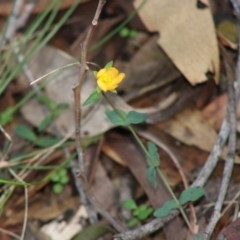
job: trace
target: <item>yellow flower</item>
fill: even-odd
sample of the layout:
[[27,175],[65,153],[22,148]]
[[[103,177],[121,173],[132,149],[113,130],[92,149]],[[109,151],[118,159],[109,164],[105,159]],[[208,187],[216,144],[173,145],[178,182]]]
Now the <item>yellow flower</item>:
[[115,90],[122,81],[124,79],[125,75],[124,73],[119,73],[119,72],[116,68],[112,67],[108,68],[109,69],[104,68],[97,72],[96,76],[97,78],[97,84],[100,89],[105,92],[107,91],[111,91]]

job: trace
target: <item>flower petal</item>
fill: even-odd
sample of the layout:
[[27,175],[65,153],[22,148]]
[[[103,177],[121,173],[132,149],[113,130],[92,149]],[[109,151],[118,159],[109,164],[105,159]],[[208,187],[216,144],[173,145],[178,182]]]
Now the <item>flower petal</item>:
[[124,73],[121,73],[117,75],[114,79],[114,83],[117,83],[115,84],[119,83],[124,79],[125,75]]
[[99,88],[105,92],[109,89],[108,88],[107,89],[106,84],[101,81],[97,81],[97,84]]
[[113,77],[117,76],[119,72],[116,68],[112,67],[108,69],[107,72],[111,77]]
[[104,68],[99,71],[97,73],[96,77],[98,78],[105,74],[107,70]]

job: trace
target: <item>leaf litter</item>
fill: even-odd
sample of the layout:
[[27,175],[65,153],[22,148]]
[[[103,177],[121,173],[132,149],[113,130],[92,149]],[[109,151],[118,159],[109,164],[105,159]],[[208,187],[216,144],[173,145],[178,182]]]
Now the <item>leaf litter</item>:
[[[147,124],[142,124],[137,131],[146,144],[153,139],[157,139],[155,143],[160,154],[161,169],[179,197],[182,189],[182,179],[168,152],[175,154],[189,182],[194,180],[207,158],[213,146],[226,111],[227,100],[225,82],[220,79],[219,55],[214,25],[209,8],[200,9],[192,4],[175,3],[170,6],[166,1],[153,1],[145,4],[136,17],[126,26],[137,31],[135,39],[123,38],[117,33],[95,51],[89,53],[89,62],[95,62],[101,66],[113,59],[117,67],[127,76],[119,88],[120,96],[114,94],[108,95],[117,107],[127,112],[134,110],[143,113],[148,113]],[[171,199],[161,181],[157,180],[157,189],[152,188],[147,179],[145,157],[135,142],[125,129],[112,125],[105,116],[104,111],[112,109],[103,101],[99,101],[96,105],[84,107],[82,111],[82,137],[97,137],[94,141],[95,147],[90,146],[86,152],[86,166],[89,170],[88,176],[91,181],[91,190],[104,208],[116,218],[121,218],[118,195],[121,188],[121,177],[129,173],[132,177],[129,188],[135,201],[139,203],[147,203],[156,208]],[[61,235],[68,239],[73,239],[73,234],[90,228],[89,217],[84,210],[84,206],[78,199],[70,171],[68,171],[71,180],[60,195],[52,194],[50,181],[29,188],[29,206],[28,213],[29,229],[33,229],[32,224],[35,220],[46,238],[58,239]],[[81,3],[67,28],[62,28],[54,38],[51,45],[47,45],[27,64],[35,79],[75,61],[79,53],[79,43],[83,41],[91,18],[78,17],[77,12],[82,11],[83,16],[90,12],[94,14],[96,6],[96,0],[86,3]],[[58,104],[67,102],[68,106],[54,121],[61,138],[67,135],[73,139],[75,129],[73,96],[72,87],[78,82],[79,66],[75,65],[59,72],[47,85],[43,91],[45,95]],[[133,4],[114,1],[106,6],[91,45],[95,45],[122,22],[129,10],[140,5],[140,0]],[[18,123],[25,124],[35,132],[46,114],[41,103],[34,96],[21,107],[20,112],[5,129],[17,140],[13,130]],[[24,206],[23,189],[17,188],[4,207],[0,225],[19,234],[24,215]],[[20,83],[20,88],[14,91],[15,86],[11,83],[0,98],[1,111],[13,105],[30,90],[24,74],[20,74],[14,83]],[[207,206],[213,201],[210,190],[219,191],[217,181],[214,174],[210,180],[212,184],[206,185],[207,198],[201,200],[201,206],[195,206],[198,214],[204,209],[202,216],[198,216],[200,233],[207,224],[203,219],[212,208]],[[185,239],[187,229],[182,227],[182,218],[177,218],[158,232],[151,240],[165,233],[164,239],[174,239],[175,235],[171,233],[171,226],[178,232],[179,239]],[[60,165],[66,158],[61,150],[54,149],[47,157],[41,154],[36,158],[45,157],[39,166]],[[92,71],[99,70],[89,64],[90,69],[83,84],[81,99],[82,103],[96,85]],[[31,153],[39,149],[24,141],[20,148],[13,147],[7,157],[10,159],[24,153]],[[43,179],[50,171],[30,170],[26,182],[34,182]],[[99,222],[106,225],[98,228],[96,238],[108,232],[103,230],[107,224],[101,217]],[[5,4],[1,8],[0,14],[6,16],[11,8]],[[235,44],[224,35],[225,44],[235,49]],[[43,135],[54,134],[53,126],[49,126]],[[4,164],[0,164],[4,169],[11,165],[4,158]],[[220,175],[222,162],[216,168],[215,174]],[[74,143],[70,141],[69,152],[74,152]],[[34,156],[24,159],[31,162],[35,162]],[[61,7],[64,12],[69,6],[64,3]],[[0,141],[1,150],[3,149],[4,141],[1,136]],[[64,223],[66,227],[60,232],[60,223]],[[239,184],[239,179],[234,173],[232,185],[235,179]],[[7,234],[0,232],[0,238],[6,238]],[[83,231],[79,237],[91,235]],[[85,223],[78,223],[79,218],[85,219]],[[231,235],[227,227],[224,235]],[[39,7],[34,13],[38,13],[43,10]],[[34,230],[35,235],[39,235],[40,230]],[[210,77],[205,76],[207,72],[213,73]],[[167,147],[167,151],[161,149],[161,145]],[[239,156],[234,160],[239,164]],[[236,163],[235,172],[240,167]],[[235,195],[239,189],[234,188]],[[151,16],[158,16],[157,20]],[[221,158],[226,159],[224,153]],[[220,84],[215,86],[214,81]],[[0,168],[1,173],[6,173]],[[215,235],[220,234],[220,229]],[[148,221],[154,218],[150,216]]]

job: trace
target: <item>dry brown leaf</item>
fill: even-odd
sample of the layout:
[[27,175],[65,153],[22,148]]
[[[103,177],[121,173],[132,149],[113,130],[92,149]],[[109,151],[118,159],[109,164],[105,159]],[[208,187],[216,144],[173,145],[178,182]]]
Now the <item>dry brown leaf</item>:
[[184,143],[191,146],[195,146],[199,148],[208,152],[211,151],[216,139],[217,135],[212,127],[202,115],[198,110],[187,109],[174,116],[173,118],[164,122],[158,124],[157,126],[165,132]]
[[[215,80],[218,81],[219,73],[219,55],[218,48],[212,15],[208,7],[200,9],[196,7],[196,2],[187,0],[180,1],[176,0],[175,1],[161,0],[151,0],[146,2],[139,12],[139,16],[150,32],[151,31],[158,31],[160,35],[158,42],[177,67],[192,85],[203,82],[207,80],[206,74],[208,71],[215,73]],[[142,0],[136,0],[134,4],[137,8],[142,2]]]
[[[186,109],[173,117],[173,118],[164,122],[160,123],[155,126],[161,130],[187,145],[191,146],[195,146],[210,153],[217,138],[217,134],[212,126],[208,122],[199,110]],[[224,148],[221,157],[225,160],[227,153],[227,148]],[[240,164],[240,159],[237,155],[235,158],[235,163]]]
[[[14,1],[7,1],[0,3],[0,15],[8,15],[11,13]],[[32,12],[32,13],[36,14],[41,12],[46,9],[49,5],[49,1],[47,0],[39,0],[36,5]],[[62,0],[61,2],[60,9],[63,9],[71,7],[75,2],[76,4],[76,0]],[[22,11],[23,11],[26,4],[27,4],[28,0],[25,0],[25,1],[22,7]],[[89,1],[90,0],[82,0],[81,3]]]
[[228,100],[227,94],[222,94],[222,95],[216,98],[201,111],[203,115],[214,128],[215,130],[219,130],[221,126],[223,120],[226,113],[227,104]]
[[[43,196],[42,201],[37,201],[34,203],[29,205],[28,214],[28,218],[31,219],[38,219],[42,221],[48,221],[57,217],[64,213],[65,211],[69,209],[73,209],[74,211],[78,208],[79,204],[79,198],[77,197],[73,197],[57,202],[59,201],[53,201],[58,198],[56,197],[58,196],[51,196],[51,201],[47,201]],[[7,221],[4,223],[6,226],[10,225],[14,225],[22,222],[24,218],[24,209],[22,209],[18,211],[14,209],[12,211],[11,209],[6,212]],[[48,197],[49,199],[49,194]]]

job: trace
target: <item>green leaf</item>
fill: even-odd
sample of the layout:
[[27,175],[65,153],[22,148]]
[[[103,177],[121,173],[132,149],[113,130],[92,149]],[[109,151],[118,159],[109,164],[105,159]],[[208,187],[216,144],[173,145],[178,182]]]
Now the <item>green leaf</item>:
[[7,124],[12,121],[15,110],[15,108],[14,107],[10,107],[8,108],[3,112],[0,114],[0,124],[1,126],[5,126]]
[[119,33],[119,35],[123,38],[125,38],[129,36],[130,32],[130,30],[126,27],[125,27],[121,29]]
[[132,199],[128,199],[123,202],[123,207],[126,209],[132,210],[137,208],[136,202]]
[[61,170],[60,168],[58,172],[59,176],[63,177],[67,176],[67,170],[65,168],[61,168]]
[[136,209],[132,212],[134,216],[138,216],[140,213],[140,211],[138,207],[137,209]]
[[[204,240],[204,236],[202,234],[196,234],[196,235],[194,235],[194,237],[192,236],[189,238],[189,240],[195,240],[196,238],[197,240]],[[195,237],[195,238],[194,238]]]
[[193,202],[197,200],[203,196],[205,191],[204,192],[204,188],[200,187],[191,187],[193,188],[189,188],[183,191],[180,196],[179,201],[181,205],[183,205],[190,201]]
[[59,183],[60,183],[64,185],[68,183],[69,181],[69,177],[68,176],[64,176],[59,179]]
[[151,142],[148,142],[148,152],[151,158],[151,160],[147,155],[147,161],[148,165],[154,167],[158,167],[160,163],[160,159],[159,157],[158,150],[155,144]]
[[130,111],[127,115],[125,122],[125,126],[132,124],[138,124],[144,122],[147,118],[147,114],[145,113],[139,113],[135,111]]
[[132,29],[131,31],[130,29],[129,36],[130,38],[134,39],[137,35],[138,31],[134,29]]
[[43,119],[38,127],[38,131],[40,132],[44,130],[51,124],[52,120],[51,116],[50,115],[48,116]]
[[113,60],[112,60],[106,64],[104,68],[107,70],[108,69],[112,67],[113,65]]
[[59,142],[59,139],[55,138],[47,137],[41,137],[39,138],[33,143],[40,147],[49,147]]
[[68,108],[69,105],[66,103],[61,103],[60,105],[59,103],[54,111],[53,116],[54,114],[54,119],[58,117],[62,112],[64,109]]
[[53,187],[53,191],[55,194],[59,194],[62,193],[63,189],[63,185],[62,185],[58,183],[56,184],[54,184]]
[[169,215],[173,209],[177,209],[178,207],[177,203],[173,200],[168,200],[170,201],[166,201],[163,205],[163,206],[154,211],[153,215],[156,217],[160,218],[165,217]]
[[138,218],[141,220],[144,220],[148,218],[151,213],[152,215],[153,209],[151,208],[147,208],[143,210],[138,214]]
[[127,116],[127,113],[120,109],[116,109],[118,113],[118,114],[114,111],[116,110],[106,110],[105,113],[112,124],[116,125],[117,126],[125,126],[125,120]]
[[55,172],[53,173],[52,173],[50,177],[51,181],[56,182],[58,182],[60,178],[58,174]]
[[157,185],[156,178],[156,171],[155,167],[151,167],[151,165],[147,170],[147,175],[148,181],[152,184],[155,189]]
[[50,99],[46,96],[42,94],[37,96],[39,101],[45,104],[48,108],[48,109],[52,111],[56,108],[57,108],[57,103],[56,103],[52,100]]
[[140,221],[136,218],[134,218],[130,220],[127,224],[128,227],[131,228],[135,227],[139,222]]
[[90,95],[85,101],[83,104],[83,106],[84,106],[88,105],[101,98],[102,97],[102,93],[98,91],[97,87],[96,89],[93,90]]
[[143,113],[138,113],[134,111],[129,111],[131,112],[127,113],[120,109],[116,109],[118,113],[117,114],[115,110],[107,110],[105,113],[109,119],[114,125],[119,126],[127,126],[131,124],[137,124],[145,121],[147,117],[147,114]]
[[145,204],[143,204],[139,206],[140,213],[141,211],[145,211],[147,209],[147,205]]
[[35,143],[37,139],[37,137],[33,131],[29,128],[23,125],[17,125],[14,130],[15,134],[24,139],[33,143]]
[[97,77],[97,73],[99,73],[97,71],[93,71],[94,76]]

